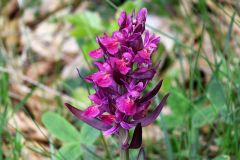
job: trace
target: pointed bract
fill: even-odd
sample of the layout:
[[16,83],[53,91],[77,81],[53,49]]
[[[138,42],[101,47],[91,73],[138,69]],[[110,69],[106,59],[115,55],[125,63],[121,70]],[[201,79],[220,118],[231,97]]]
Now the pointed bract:
[[141,123],[138,123],[136,127],[135,128],[133,135],[133,137],[129,146],[130,149],[136,149],[140,147],[141,147],[142,143],[142,128]]
[[127,115],[133,115],[136,111],[135,103],[133,99],[131,99],[128,95],[124,95],[120,97],[116,100],[116,106],[118,110],[119,108],[119,110]]
[[139,120],[132,122],[135,124],[142,123],[140,124],[144,127],[154,122],[159,115],[163,107],[164,106],[169,95],[168,93],[167,95],[165,95],[160,103],[153,112],[147,115],[146,117]]
[[71,105],[67,103],[65,103],[65,105],[72,113],[73,114],[79,119],[86,123],[94,128],[95,128],[99,130],[105,131],[110,129],[111,127],[111,125],[107,124],[105,124],[94,118],[88,118],[88,117],[83,115],[82,113],[84,112],[82,111],[78,109],[77,109]]
[[99,58],[103,57],[104,53],[102,49],[100,48],[95,50],[94,50],[90,52],[89,51],[89,55],[93,58]]
[[160,80],[156,86],[149,92],[146,94],[144,95],[146,96],[144,96],[137,101],[138,103],[142,103],[148,101],[154,97],[158,92],[160,89],[162,85],[163,80]]

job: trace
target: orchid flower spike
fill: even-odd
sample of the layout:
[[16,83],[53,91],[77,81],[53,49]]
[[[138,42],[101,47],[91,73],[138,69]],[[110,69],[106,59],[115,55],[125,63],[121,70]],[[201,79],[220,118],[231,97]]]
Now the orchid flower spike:
[[147,16],[147,9],[143,8],[136,14],[128,14],[124,11],[122,11],[118,20],[119,30],[113,32],[111,36],[105,34],[101,37],[98,36],[96,40],[100,47],[90,52],[89,55],[97,61],[93,63],[97,67],[98,71],[84,78],[87,82],[92,83],[96,92],[88,97],[92,101],[92,105],[83,111],[78,109],[67,103],[65,105],[78,119],[97,129],[103,131],[104,135],[119,134],[119,130],[124,130],[128,133],[131,128],[135,127],[134,135],[131,142],[128,144],[128,137],[122,145],[122,148],[137,148],[141,147],[142,137],[142,128],[154,122],[160,113],[169,95],[170,94],[165,95],[160,103],[151,113],[147,114],[147,111],[154,97],[160,89],[163,81],[161,79],[156,86],[146,94],[144,94],[145,89],[154,76],[157,68],[152,63],[152,56],[156,51],[161,38],[155,35],[150,35],[149,31],[145,30],[145,24]]

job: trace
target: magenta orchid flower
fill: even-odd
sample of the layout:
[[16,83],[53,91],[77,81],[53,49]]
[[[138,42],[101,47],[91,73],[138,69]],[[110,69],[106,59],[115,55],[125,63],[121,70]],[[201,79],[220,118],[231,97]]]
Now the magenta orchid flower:
[[84,122],[97,129],[103,131],[104,135],[119,134],[120,130],[124,130],[127,134],[131,128],[135,127],[134,136],[129,144],[128,135],[122,143],[122,148],[126,149],[131,148],[138,148],[141,146],[142,138],[142,127],[146,126],[154,122],[160,113],[169,95],[170,94],[165,95],[160,103],[152,112],[148,114],[147,111],[154,97],[160,89],[162,84],[162,80],[150,91],[144,95],[145,88],[153,78],[156,72],[157,67],[152,64],[152,56],[157,50],[160,38],[155,35],[150,35],[149,31],[145,31],[145,25],[147,14],[147,10],[143,7],[136,16],[134,11],[132,14],[127,14],[123,10],[118,20],[119,30],[114,32],[111,37],[104,33],[103,37],[97,37],[97,42],[101,48],[92,51],[88,54],[94,59],[98,59],[100,60],[94,63],[99,70],[85,78],[86,81],[93,84],[96,93],[89,96],[89,97],[93,104],[83,111],[78,109],[67,103],[65,105],[75,116]]

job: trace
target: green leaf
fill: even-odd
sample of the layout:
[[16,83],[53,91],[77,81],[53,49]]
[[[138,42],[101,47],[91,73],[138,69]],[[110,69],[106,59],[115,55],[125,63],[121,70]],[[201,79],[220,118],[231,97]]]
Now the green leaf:
[[192,123],[193,127],[200,127],[206,124],[212,123],[215,119],[217,116],[217,112],[214,107],[210,106],[211,107],[207,107],[199,110],[195,112],[192,119]]
[[131,13],[134,9],[138,11],[141,7],[143,2],[141,1],[143,0],[138,0],[134,1],[128,1],[121,6],[120,8],[128,13]]
[[88,145],[90,145],[94,143],[97,139],[99,137],[100,133],[99,131],[84,123],[82,126],[80,131],[80,135],[81,143]]
[[85,145],[81,148],[83,148],[84,154],[82,155],[82,159],[85,160],[101,160],[102,159],[98,154],[97,152],[96,154],[96,147],[92,145],[86,145],[88,146]]
[[215,78],[214,78],[209,82],[207,92],[207,96],[211,102],[216,108],[217,109],[222,109],[226,107],[226,100],[223,87],[221,83]]
[[83,151],[81,149],[81,144],[79,143],[73,143],[69,144],[66,144],[61,147],[58,152],[56,156],[57,160],[75,160],[80,159],[78,158],[82,155]]
[[73,94],[72,92],[74,98],[82,102],[87,105],[87,106],[91,104],[91,102],[88,97],[89,96],[88,92],[85,88],[79,87],[80,88],[75,88],[77,89],[73,90]]
[[94,38],[96,34],[101,32],[103,29],[103,27],[102,22],[100,17],[98,13],[87,11],[85,11],[78,14],[72,15],[66,17],[67,20],[74,25],[75,25],[75,27],[71,32],[73,36],[78,37],[82,37],[86,36],[92,38],[94,35]]
[[164,116],[164,119],[167,125],[165,126],[168,128],[174,128],[178,126],[184,125],[185,124],[185,120],[186,118],[190,113],[189,114],[189,109],[190,107],[194,107],[194,104],[191,103],[189,99],[187,99],[183,92],[179,89],[176,88],[172,89],[171,90],[171,94],[168,99],[168,104],[170,107],[172,111],[172,114]]
[[230,156],[226,155],[221,155],[219,156],[218,156],[212,160],[230,160]]
[[55,113],[51,112],[46,112],[42,117],[42,121],[45,126],[51,134],[52,134],[57,138],[65,142],[74,142],[79,141],[79,132],[67,121],[59,115]]
[[188,99],[180,89],[175,88],[173,89],[172,89],[170,93],[171,93],[171,96],[169,96],[168,101],[168,105],[170,105],[173,111],[173,112],[178,113],[185,113],[189,111],[187,110],[191,107],[193,107],[190,100]]
[[168,129],[176,128],[177,127],[185,124],[184,116],[185,115],[181,114],[174,113],[170,115],[164,115],[164,119],[166,124],[167,124],[166,127]]

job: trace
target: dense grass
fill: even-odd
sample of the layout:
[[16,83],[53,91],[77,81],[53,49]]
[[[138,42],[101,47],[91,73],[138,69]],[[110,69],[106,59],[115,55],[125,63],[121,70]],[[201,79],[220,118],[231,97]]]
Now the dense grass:
[[[158,53],[153,57],[155,63],[161,58],[161,64],[157,76],[153,81],[149,89],[160,79],[164,79],[164,83],[161,91],[155,101],[157,105],[164,93],[170,92],[171,95],[166,106],[170,113],[163,112],[154,125],[152,133],[158,128],[163,136],[156,140],[159,135],[149,136],[143,141],[148,159],[166,159],[170,160],[177,159],[183,160],[188,159],[214,159],[219,160],[240,159],[240,112],[239,108],[240,102],[240,38],[240,21],[237,2],[223,2],[199,0],[187,3],[183,1],[159,1],[153,0],[144,2],[140,1],[114,2],[107,0],[96,3],[90,2],[86,10],[79,13],[69,13],[60,19],[54,15],[48,17],[52,23],[64,23],[74,25],[70,35],[75,38],[81,48],[83,56],[79,63],[86,62],[86,66],[80,68],[81,74],[86,75],[94,71],[88,52],[96,48],[95,37],[104,31],[110,34],[116,27],[116,16],[123,9],[129,12],[136,8],[147,7],[151,15],[167,19],[166,24],[171,33],[162,31],[161,26],[149,23],[146,27],[174,44],[169,51],[164,43],[160,44]],[[0,47],[0,145],[0,159],[24,159],[24,148],[44,157],[54,160],[59,159],[118,159],[118,145],[115,137],[106,138],[99,132],[78,121],[67,112],[63,105],[64,100],[62,93],[69,95],[75,102],[80,109],[88,105],[87,95],[92,92],[91,87],[80,79],[74,78],[65,79],[59,78],[64,65],[59,60],[56,66],[52,67],[51,75],[43,75],[37,79],[37,83],[20,83],[30,88],[29,92],[20,99],[14,97],[12,91],[14,73],[9,69],[13,64],[9,58],[20,59],[19,46],[7,46],[6,37],[1,36]],[[18,128],[18,121],[14,126],[8,123],[10,119],[22,111],[33,123],[45,140],[36,140]],[[35,116],[28,107],[28,103],[38,89],[42,90],[43,96],[37,100],[43,106],[47,106],[40,114],[40,120]],[[46,99],[49,89],[54,88],[57,92],[49,105]],[[39,61],[29,49],[30,64]],[[137,151],[131,151],[132,160],[136,155]],[[42,131],[42,126],[48,130],[49,134]],[[48,85],[49,76],[54,80]],[[29,4],[26,8],[34,6]]]

